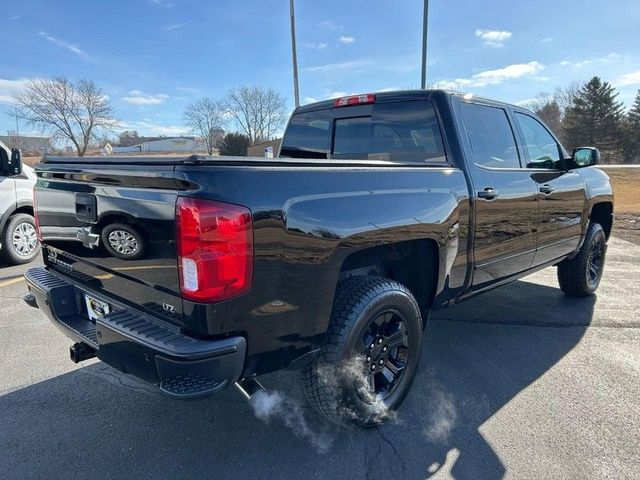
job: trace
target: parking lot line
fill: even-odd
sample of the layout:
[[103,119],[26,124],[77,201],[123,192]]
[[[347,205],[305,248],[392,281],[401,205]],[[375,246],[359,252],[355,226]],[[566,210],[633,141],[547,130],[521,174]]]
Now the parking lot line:
[[18,283],[24,280],[24,278],[23,276],[19,276],[2,282],[0,282],[0,288]]

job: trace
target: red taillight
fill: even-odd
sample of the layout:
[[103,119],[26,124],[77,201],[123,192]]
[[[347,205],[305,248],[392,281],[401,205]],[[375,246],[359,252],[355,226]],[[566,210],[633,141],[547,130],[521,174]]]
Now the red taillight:
[[355,105],[375,103],[376,98],[376,94],[363,94],[359,95],[356,95],[339,98],[335,100],[334,107],[339,107]]
[[179,197],[176,208],[178,263],[181,293],[187,299],[200,302],[213,302],[225,300],[248,291],[251,287],[253,268],[253,230],[251,213],[247,208],[235,205],[195,198]]
[[36,232],[36,235],[39,242],[42,242],[42,237],[39,219],[38,213],[37,202],[37,198],[36,187],[34,184],[33,193],[33,202],[34,220]]

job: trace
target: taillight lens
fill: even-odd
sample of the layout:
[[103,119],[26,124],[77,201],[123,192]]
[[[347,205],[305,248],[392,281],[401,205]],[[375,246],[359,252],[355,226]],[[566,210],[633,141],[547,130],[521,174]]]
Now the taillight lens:
[[176,209],[178,260],[181,293],[187,299],[199,302],[213,302],[225,300],[248,291],[251,287],[253,268],[253,232],[251,212],[245,207],[215,201],[186,197],[178,197]]
[[33,202],[34,220],[36,232],[36,235],[39,242],[42,242],[42,237],[39,218],[38,212],[37,201],[37,196],[36,187],[34,184],[33,191]]

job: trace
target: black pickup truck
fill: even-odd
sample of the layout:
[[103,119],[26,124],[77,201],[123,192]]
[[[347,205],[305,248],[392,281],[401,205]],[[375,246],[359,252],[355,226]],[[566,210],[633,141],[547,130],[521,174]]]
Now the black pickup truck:
[[206,395],[233,384],[251,393],[253,377],[284,368],[301,369],[306,397],[322,414],[337,422],[373,425],[401,404],[416,373],[424,329],[431,311],[448,306],[546,267],[557,266],[560,288],[569,296],[591,295],[599,285],[613,218],[613,194],[607,174],[593,167],[600,157],[596,148],[576,148],[570,156],[550,130],[530,112],[522,108],[469,95],[430,90],[357,95],[298,107],[289,121],[277,159],[191,156],[187,158],[45,158],[37,167],[36,214],[45,265],[27,271],[27,302],[40,308],[74,343],[70,356],[77,362],[94,356],[122,371],[159,385],[166,394],[188,398]]

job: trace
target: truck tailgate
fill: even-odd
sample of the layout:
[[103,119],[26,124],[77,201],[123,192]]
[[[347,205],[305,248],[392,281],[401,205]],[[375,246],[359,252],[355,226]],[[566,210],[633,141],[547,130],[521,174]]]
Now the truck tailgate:
[[[143,172],[139,165],[94,165],[76,162],[67,164],[40,164],[37,169],[38,181],[35,190],[38,216],[43,242],[44,259],[49,268],[72,278],[79,285],[99,294],[104,293],[106,297],[115,297],[121,302],[149,312],[179,326],[183,325],[182,310],[177,265],[175,223],[175,206],[180,187],[174,176],[174,166],[165,164],[145,165]],[[141,258],[125,260],[111,255],[103,248],[103,239],[98,239],[98,247],[89,248],[102,230],[112,224],[126,224],[135,228],[142,236],[145,246]]]

